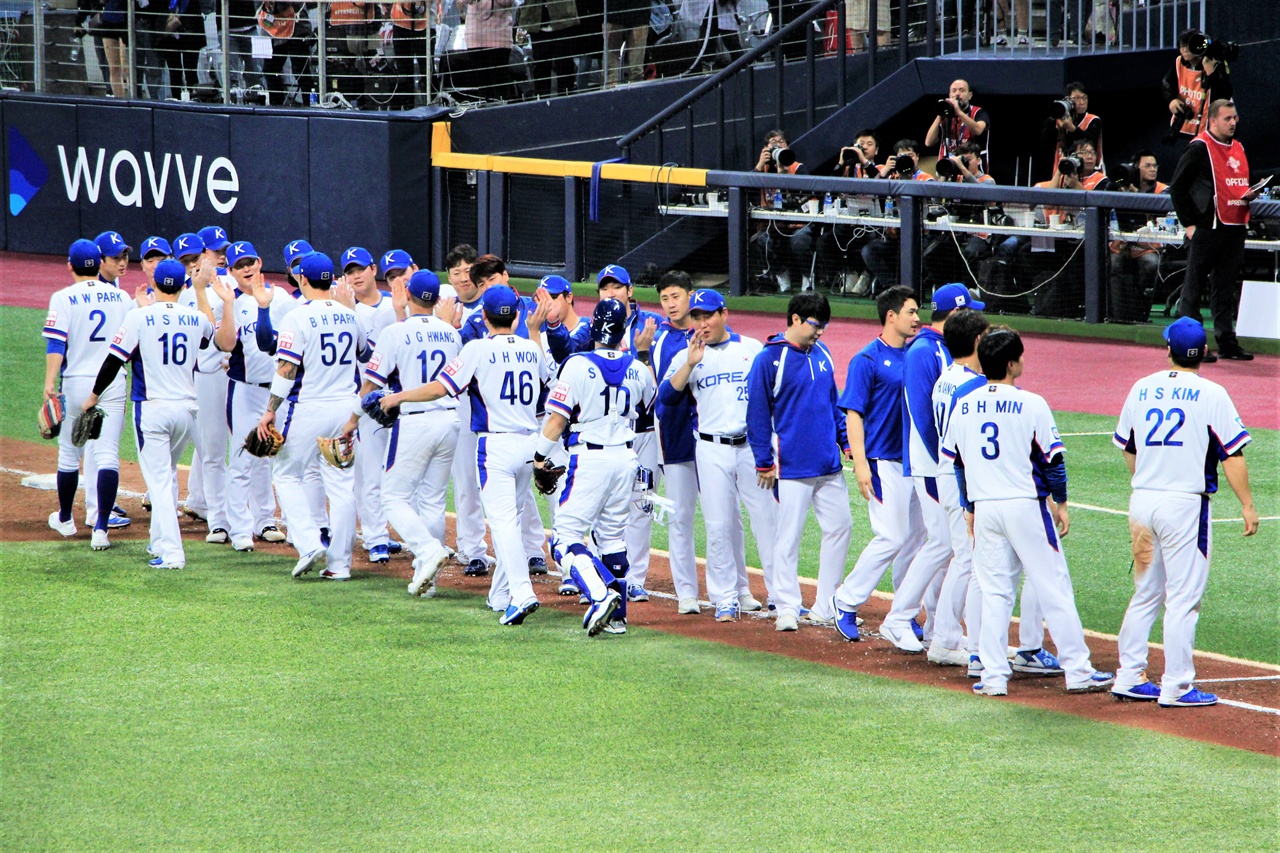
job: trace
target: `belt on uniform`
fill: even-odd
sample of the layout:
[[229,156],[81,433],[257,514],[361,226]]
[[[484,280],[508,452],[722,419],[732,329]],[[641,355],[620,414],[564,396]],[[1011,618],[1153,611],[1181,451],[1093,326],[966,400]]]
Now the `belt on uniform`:
[[[583,442],[578,446],[583,447],[589,450],[603,450],[623,446],[621,445],[604,445],[587,442]],[[625,443],[625,448],[633,448],[633,441],[629,441]]]
[[747,444],[747,439],[746,435],[730,436],[722,436],[703,433],[699,432],[695,434],[700,440],[730,446],[741,446]]

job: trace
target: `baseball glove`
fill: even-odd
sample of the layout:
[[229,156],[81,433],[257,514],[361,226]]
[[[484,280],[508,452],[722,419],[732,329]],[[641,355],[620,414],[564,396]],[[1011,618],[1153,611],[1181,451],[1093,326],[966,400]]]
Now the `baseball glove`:
[[318,437],[316,441],[324,461],[335,468],[342,469],[350,468],[354,463],[355,450],[353,438],[340,435],[335,437]]
[[366,415],[383,427],[390,428],[399,416],[400,409],[397,405],[388,410],[384,410],[381,405],[381,401],[387,392],[383,388],[369,392],[361,401],[361,406]]
[[545,495],[554,495],[559,480],[566,470],[564,466],[555,466],[549,465],[543,469],[534,465],[533,474],[535,485],[539,492]]
[[72,444],[77,447],[82,447],[90,440],[94,440],[100,437],[105,416],[104,410],[98,406],[94,406],[77,417],[72,427]]
[[46,400],[41,407],[37,416],[38,425],[41,436],[45,439],[53,439],[59,436],[62,424],[65,418],[65,396],[60,394]]
[[269,436],[265,439],[260,437],[256,425],[246,437],[243,444],[243,449],[256,457],[268,457],[276,455],[280,450],[285,441],[285,438],[272,423],[269,427]]

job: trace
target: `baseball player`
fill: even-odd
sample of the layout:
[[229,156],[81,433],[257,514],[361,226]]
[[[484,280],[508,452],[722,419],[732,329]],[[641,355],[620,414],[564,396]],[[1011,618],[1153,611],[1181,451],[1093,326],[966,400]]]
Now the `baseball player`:
[[[924,539],[920,507],[909,481],[902,475],[902,430],[901,405],[906,342],[919,331],[918,305],[910,288],[899,286],[887,289],[877,297],[877,307],[883,333],[851,359],[839,405],[846,413],[848,439],[853,455],[856,480],[867,505],[873,537],[830,600],[836,628],[849,641],[859,641],[856,609],[868,600],[892,562],[895,590]],[[825,590],[835,587],[836,579],[820,574],[815,612],[821,619],[828,615],[817,611],[826,603]]]
[[[598,277],[598,295],[600,299],[610,298],[619,300],[626,308],[626,318],[621,347],[645,364],[651,363],[651,348],[661,317],[649,311],[640,310],[633,298],[632,284],[628,271],[619,265],[611,264],[604,267]],[[627,598],[634,602],[649,601],[649,596],[644,586],[649,566],[652,516],[633,504],[626,530],[627,550],[630,572],[627,581]],[[654,429],[652,414],[646,413],[636,422],[634,447],[640,466],[653,472],[653,487],[657,488],[661,478],[661,453]],[[581,326],[572,334],[562,325],[547,324],[547,341],[553,355],[560,362],[574,352],[591,351],[593,344],[588,327]]]
[[[1217,465],[1220,461],[1229,485],[1241,503],[1245,537],[1255,535],[1259,526],[1243,451],[1251,439],[1225,389],[1198,374],[1208,346],[1200,320],[1183,317],[1164,329],[1170,366],[1137,381],[1125,401],[1114,436],[1115,444],[1123,450],[1133,489],[1129,511],[1135,590],[1119,632],[1120,667],[1112,693],[1118,697],[1159,702],[1160,707],[1201,707],[1216,704],[1217,696],[1194,688],[1195,670],[1193,656],[1195,632],[1208,575],[1212,535],[1210,498],[1217,490]],[[1165,670],[1159,687],[1147,681],[1148,638],[1162,603],[1165,608],[1163,627]]]
[[[451,552],[443,544],[445,533],[445,498],[460,426],[454,397],[446,397],[430,403],[404,403],[388,437],[382,482],[382,500],[387,519],[404,538],[414,557],[414,574],[408,590],[411,595],[431,595],[440,564]],[[393,286],[393,295],[406,290],[408,318],[384,328],[377,348],[365,370],[361,396],[379,388],[413,390],[436,380],[441,370],[458,356],[462,346],[455,328],[432,314],[441,289],[439,279],[432,271],[415,271],[406,285],[399,276]],[[414,508],[415,493],[422,496],[422,510]],[[354,431],[356,418],[354,413],[345,431]]]
[[456,397],[467,391],[471,398],[471,431],[477,436],[475,466],[482,502],[497,557],[489,598],[489,607],[501,610],[500,625],[518,625],[539,606],[529,576],[522,538],[520,516],[530,511],[532,468],[539,396],[552,377],[551,365],[536,344],[514,332],[522,299],[505,285],[487,286],[481,302],[488,335],[468,342],[433,382],[382,398],[384,409],[414,401],[431,402],[447,395]]
[[771,492],[758,488],[753,454],[747,443],[748,373],[762,346],[758,341],[729,332],[724,298],[714,290],[695,290],[690,299],[690,317],[696,330],[686,349],[674,357],[659,391],[664,404],[675,404],[686,389],[695,401],[697,420],[696,464],[707,537],[706,581],[709,599],[716,609],[717,622],[737,621],[741,607],[739,597],[747,588],[745,554],[733,539],[733,531],[741,527],[740,501],[747,507],[767,587],[772,592],[776,587],[773,548],[778,505]]
[[792,297],[787,308],[788,326],[784,333],[771,337],[755,358],[748,377],[747,432],[760,488],[767,494],[777,488],[778,522],[773,548],[773,579],[769,592],[777,610],[776,631],[796,631],[802,606],[798,570],[801,537],[809,507],[813,506],[822,534],[818,571],[837,575],[845,567],[852,529],[849,496],[840,456],[851,456],[843,411],[839,410],[833,358],[820,339],[831,315],[826,296],[809,291]]
[[[333,263],[326,255],[315,251],[301,260],[299,281],[305,302],[282,318],[278,333],[278,368],[270,389],[271,397],[259,423],[259,435],[266,440],[279,408],[287,402],[280,429],[286,440],[273,464],[273,478],[293,544],[300,556],[291,574],[297,579],[311,571],[322,558],[328,565],[319,575],[326,580],[349,580],[355,529],[354,473],[351,468],[341,469],[323,463],[315,440],[339,434],[357,402],[355,376],[357,361],[367,345],[354,311],[334,300],[330,290],[334,282]],[[303,481],[307,470],[319,467],[329,503],[330,543],[325,547]]]
[[[662,461],[661,474],[666,483],[666,493],[674,508],[668,519],[668,558],[679,614],[696,615],[700,613],[699,590],[694,539],[694,521],[698,498],[698,485],[695,461],[696,409],[691,395],[683,394],[670,406],[658,399],[655,408],[655,421]],[[676,355],[684,351],[694,330],[689,314],[689,303],[694,287],[689,274],[673,269],[659,279],[657,290],[666,319],[657,328],[651,353],[655,377],[665,377]]]
[[[46,341],[45,400],[64,394],[67,412],[80,412],[82,402],[90,395],[99,366],[105,358],[111,333],[135,305],[135,300],[99,275],[105,264],[100,245],[124,244],[116,232],[107,232],[106,239],[75,241],[68,250],[68,263],[75,282],[52,295],[42,334]],[[94,481],[94,488],[86,488],[87,522],[93,525],[91,548],[100,551],[110,547],[108,530],[118,488],[119,444],[124,418],[126,384],[122,376],[111,387],[102,389],[100,405],[106,415],[99,438],[78,449],[71,443],[71,424],[60,431],[57,476],[59,509],[48,517],[49,527],[67,538],[77,533],[71,511],[79,481],[80,461],[84,459],[86,483]],[[113,270],[119,268],[119,259],[113,259]]]
[[[186,282],[186,267],[178,261],[165,259],[154,266],[154,302],[129,312],[115,335],[94,381],[93,390],[80,407],[86,412],[97,404],[99,395],[113,384],[125,363],[133,361],[132,399],[139,464],[152,502],[150,538],[151,567],[166,569],[184,569],[185,559],[176,512],[177,498],[177,464],[193,432],[196,398],[194,381],[195,353],[213,340],[220,349],[230,349],[234,342],[234,330],[226,323],[216,332],[206,313],[210,310],[204,296],[206,284],[213,282],[213,269],[207,265],[197,272],[195,286],[200,304],[198,309],[179,305],[179,296]],[[231,291],[221,283],[212,284],[226,311],[230,311]]]
[[[236,284],[233,316],[236,340],[228,360],[227,423],[233,442],[238,446],[256,426],[267,406],[275,364],[273,357],[274,331],[284,316],[299,304],[282,289],[271,287],[262,276],[260,257],[251,243],[236,240],[226,249],[226,260],[230,274]],[[275,524],[276,501],[272,488],[270,461],[238,450],[230,455],[227,485],[227,504],[231,544],[236,551],[254,551],[254,535],[266,542],[283,542],[285,537]]]
[[154,271],[157,265],[163,260],[173,258],[172,249],[168,241],[158,236],[150,236],[143,241],[139,250],[141,258],[141,265],[145,280],[149,286],[154,279]]
[[961,500],[975,538],[973,563],[983,597],[979,644],[982,678],[972,689],[979,695],[1005,696],[1011,669],[1007,654],[1008,629],[1019,571],[1025,571],[1027,582],[1033,584],[1066,673],[1066,689],[1070,694],[1106,690],[1116,681],[1113,673],[1096,671],[1090,661],[1059,536],[1068,533],[1067,482],[1062,443],[1045,399],[1013,384],[1023,373],[1023,345],[1017,333],[1002,326],[988,330],[977,347],[986,383],[970,383],[956,395],[939,451],[953,461]]
[[[605,298],[596,303],[590,327],[595,349],[570,356],[562,364],[558,381],[547,399],[547,414],[535,451],[534,466],[545,469],[556,443],[563,438],[571,456],[553,530],[552,549],[557,563],[570,574],[591,603],[583,622],[589,637],[603,631],[625,634],[628,563],[626,533],[638,463],[633,447],[636,434],[632,423],[652,407],[657,391],[651,371],[621,349],[628,308],[618,299]],[[600,554],[598,560],[584,542],[590,533]]]

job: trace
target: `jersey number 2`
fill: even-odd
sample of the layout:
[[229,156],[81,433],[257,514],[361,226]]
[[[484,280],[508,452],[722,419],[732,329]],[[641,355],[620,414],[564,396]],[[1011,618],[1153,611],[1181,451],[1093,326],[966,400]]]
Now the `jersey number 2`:
[[104,311],[100,310],[92,310],[89,314],[90,321],[97,319],[97,324],[90,333],[89,338],[89,342],[103,342],[107,339],[100,334],[106,322],[106,315]]

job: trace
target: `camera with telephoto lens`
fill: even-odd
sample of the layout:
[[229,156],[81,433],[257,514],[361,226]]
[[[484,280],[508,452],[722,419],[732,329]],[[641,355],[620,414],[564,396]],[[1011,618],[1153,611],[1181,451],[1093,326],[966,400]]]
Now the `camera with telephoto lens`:
[[1134,187],[1139,187],[1141,183],[1140,171],[1136,163],[1130,162],[1111,167],[1107,177],[1117,188]]
[[1187,46],[1191,53],[1197,56],[1216,61],[1234,62],[1239,56],[1239,44],[1214,38],[1202,33],[1196,33],[1190,39]]
[[1073,176],[1078,174],[1082,168],[1082,162],[1078,157],[1072,156],[1061,157],[1058,166],[1058,172],[1064,176]]
[[941,158],[937,161],[936,168],[936,174],[939,179],[944,180],[952,180],[960,175],[960,169],[953,161],[948,158]]
[[939,99],[937,103],[937,115],[941,118],[945,119],[954,116],[954,111],[952,105],[947,99]]
[[1063,120],[1073,113],[1073,106],[1072,102],[1066,99],[1051,101],[1049,108],[1049,115],[1052,120]]
[[781,146],[774,146],[769,149],[770,161],[775,164],[783,168],[788,168],[796,162],[796,155],[788,148]]
[[897,155],[894,160],[894,171],[901,176],[909,177],[914,175],[916,170],[916,161],[911,155]]

